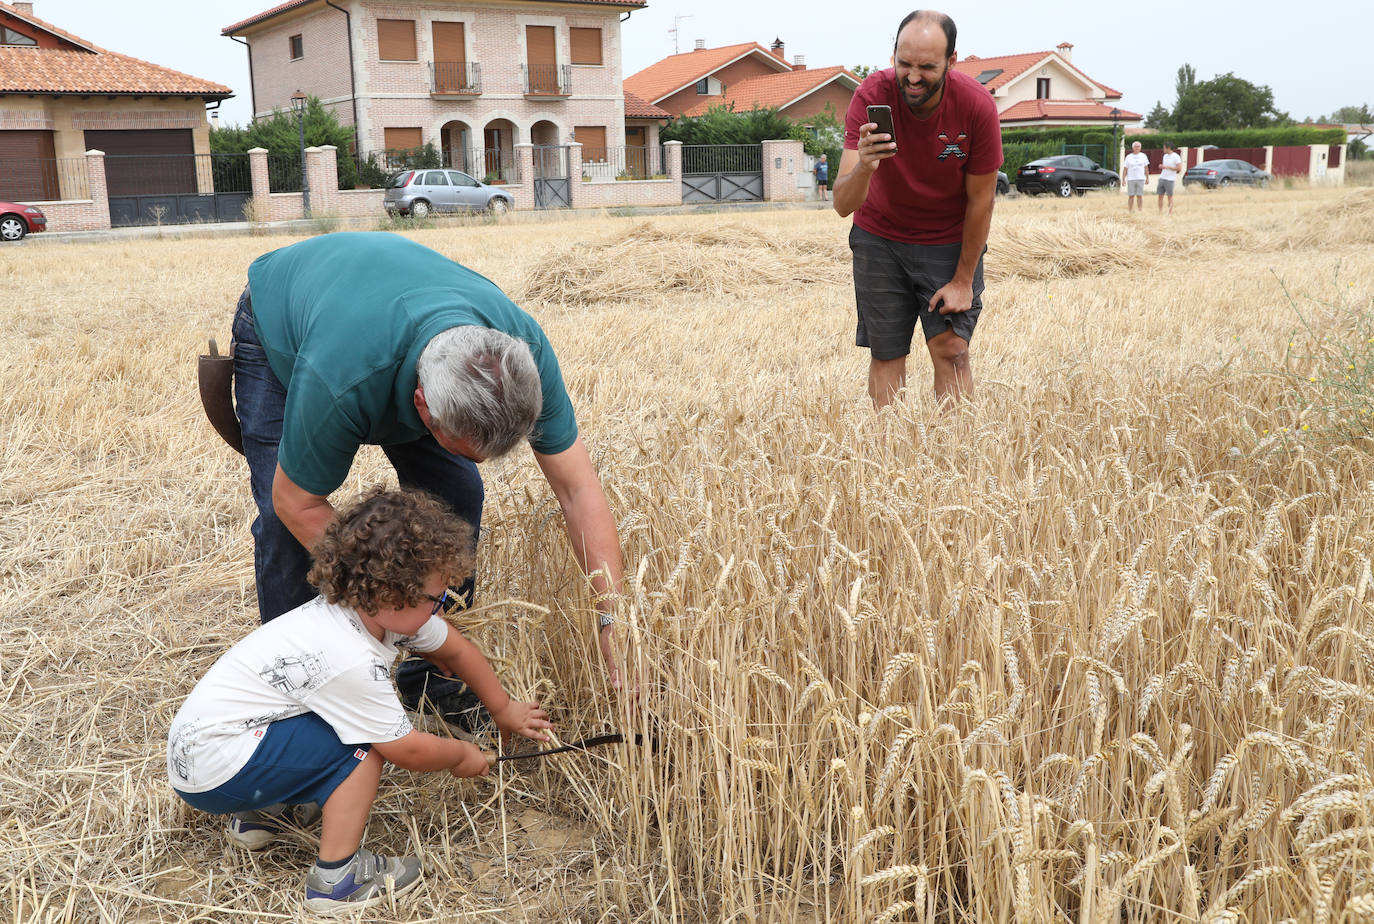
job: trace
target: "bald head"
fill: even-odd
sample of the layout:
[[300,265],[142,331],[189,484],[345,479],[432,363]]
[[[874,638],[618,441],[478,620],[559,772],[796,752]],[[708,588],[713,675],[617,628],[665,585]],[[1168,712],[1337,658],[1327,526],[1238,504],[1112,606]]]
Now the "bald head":
[[955,53],[956,47],[957,29],[952,19],[946,14],[931,10],[917,10],[908,14],[900,23],[894,43],[894,54],[901,41],[903,31],[910,26],[914,28],[936,28],[943,32],[945,39],[945,58]]

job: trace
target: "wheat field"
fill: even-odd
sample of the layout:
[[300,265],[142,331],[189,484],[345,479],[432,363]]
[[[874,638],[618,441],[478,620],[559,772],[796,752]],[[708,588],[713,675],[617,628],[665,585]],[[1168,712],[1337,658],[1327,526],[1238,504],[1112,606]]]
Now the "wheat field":
[[[1180,195],[1174,218],[1126,214],[1119,196],[999,201],[987,258],[986,306],[972,348],[977,394],[952,415],[933,406],[928,359],[914,355],[904,400],[876,414],[864,394],[867,356],[855,348],[846,223],[831,212],[788,210],[629,219],[585,214],[452,222],[409,234],[494,279],[542,322],[558,352],[586,440],[620,525],[628,572],[620,637],[638,677],[638,699],[612,697],[596,660],[590,595],[568,549],[556,504],[526,450],[482,466],[488,489],[476,612],[465,625],[515,693],[547,704],[564,740],[619,728],[645,742],[515,765],[479,782],[387,769],[365,844],[422,856],[424,884],[363,920],[651,922],[1374,921],[1374,461],[1362,426],[1374,363],[1374,190],[1298,189]],[[297,921],[312,831],[256,855],[229,846],[220,819],[188,809],[165,783],[165,729],[183,697],[220,651],[256,626],[246,468],[202,420],[193,369],[208,336],[223,342],[248,262],[295,237],[178,237],[29,243],[0,252],[0,922]],[[363,452],[342,495],[391,479],[380,452]]]

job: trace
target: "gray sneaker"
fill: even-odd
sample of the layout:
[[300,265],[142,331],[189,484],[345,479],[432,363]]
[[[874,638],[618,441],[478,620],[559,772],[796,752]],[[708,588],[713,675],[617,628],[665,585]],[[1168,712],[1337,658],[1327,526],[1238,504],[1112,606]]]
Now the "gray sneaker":
[[[318,913],[342,913],[384,901],[391,895],[401,895],[417,885],[421,877],[421,867],[418,858],[378,856],[360,847],[350,862],[340,869],[326,871],[313,864],[306,878],[306,895],[305,904],[308,910]],[[331,879],[324,878],[327,872]]]
[[322,812],[316,803],[295,806],[275,805],[263,809],[232,813],[227,828],[227,835],[232,842],[245,849],[252,851],[264,849],[278,840],[281,835],[291,828],[302,829],[310,826],[320,819]]

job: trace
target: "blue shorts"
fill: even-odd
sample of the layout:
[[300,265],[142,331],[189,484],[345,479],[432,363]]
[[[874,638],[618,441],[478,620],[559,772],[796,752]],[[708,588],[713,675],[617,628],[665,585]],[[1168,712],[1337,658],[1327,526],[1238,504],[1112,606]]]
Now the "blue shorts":
[[234,777],[214,789],[195,793],[177,792],[190,806],[212,814],[226,814],[280,804],[291,805],[313,803],[323,806],[331,794],[366,758],[372,746],[343,744],[332,727],[316,713],[308,713],[271,723],[253,755]]

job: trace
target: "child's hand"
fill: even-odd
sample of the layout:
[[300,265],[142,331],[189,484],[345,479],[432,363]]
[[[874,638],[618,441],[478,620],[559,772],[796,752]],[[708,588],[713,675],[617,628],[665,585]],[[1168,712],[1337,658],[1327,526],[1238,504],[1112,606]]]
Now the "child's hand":
[[450,768],[450,772],[454,777],[463,778],[485,776],[490,773],[490,764],[485,755],[477,746],[467,742],[460,742],[462,749],[462,758]]
[[545,711],[536,703],[524,703],[511,699],[505,708],[498,713],[493,714],[493,718],[503,735],[518,734],[539,741],[545,741],[549,738],[542,730],[555,727],[548,720]]

